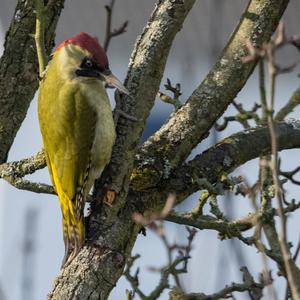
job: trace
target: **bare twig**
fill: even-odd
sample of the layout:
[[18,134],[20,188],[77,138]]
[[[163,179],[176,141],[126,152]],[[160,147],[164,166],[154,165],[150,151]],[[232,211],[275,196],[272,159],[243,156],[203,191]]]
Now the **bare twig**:
[[253,238],[246,238],[242,236],[241,232],[246,231],[252,228],[256,223],[259,215],[251,214],[243,218],[238,219],[233,221],[229,221],[213,217],[209,215],[201,215],[197,216],[191,212],[180,213],[172,212],[166,217],[165,221],[166,220],[175,223],[179,224],[183,224],[195,227],[202,230],[206,229],[218,231],[221,239],[232,238],[237,238],[243,242],[248,245],[253,245]]
[[300,104],[300,87],[297,88],[299,89],[296,89],[286,104],[280,109],[275,118],[277,121],[281,121],[290,113]]
[[126,289],[126,300],[133,300],[133,292]]
[[[133,264],[141,255],[136,255],[129,260],[125,269],[124,274],[127,279],[130,283],[133,290],[142,300],[154,300],[159,299],[159,297],[164,290],[170,287],[169,282],[169,277],[173,275],[177,286],[180,290],[179,274],[187,272],[187,264],[190,257],[190,252],[192,249],[192,244],[197,230],[193,229],[186,228],[188,232],[188,242],[186,246],[171,245],[168,241],[164,232],[164,228],[161,223],[160,226],[152,227],[161,238],[164,245],[167,251],[168,257],[168,262],[167,266],[158,269],[156,268],[149,268],[150,270],[155,271],[161,273],[160,281],[154,290],[147,296],[143,293],[139,287],[139,280],[138,276],[139,272],[139,268],[132,276],[131,271]],[[173,260],[172,254],[174,250],[178,250],[178,256]]]
[[[261,206],[259,210],[261,214],[255,229],[255,245],[259,252],[260,252],[262,261],[264,268],[262,272],[262,280],[266,282],[270,281],[271,277],[271,272],[269,268],[269,264],[267,258],[267,252],[266,247],[263,242],[261,237],[262,233],[262,229],[264,229],[268,240],[273,231],[276,231],[274,226],[272,226],[274,222],[272,217],[269,219],[273,221],[268,221],[267,212],[272,208],[271,199],[273,195],[270,197],[269,187],[271,184],[268,179],[272,178],[270,171],[269,160],[269,156],[265,157],[261,156],[259,162],[260,170],[259,176],[260,196],[260,200]],[[265,76],[264,61],[262,57],[259,62],[259,80],[260,98],[262,106],[262,110],[261,123],[263,124],[267,123],[268,118],[269,114],[273,115],[271,111],[269,111],[266,91],[265,82]],[[275,290],[273,286],[269,284],[268,289],[269,295],[271,299],[277,299],[277,295]],[[270,243],[272,250],[276,249],[272,246],[275,242],[274,241],[273,244]],[[255,203],[255,198],[251,200]]]
[[122,34],[125,33],[128,25],[128,21],[123,22],[123,23],[119,28],[111,30],[112,24],[112,17],[115,0],[110,0],[110,4],[109,5],[105,5],[106,13],[107,13],[106,26],[106,32],[104,40],[104,47],[105,52],[107,52],[110,42],[112,38]]
[[272,159],[271,158],[272,167],[273,179],[275,187],[275,191],[278,207],[280,222],[280,233],[279,238],[280,246],[282,253],[286,272],[293,299],[299,299],[300,295],[300,286],[297,285],[292,270],[290,263],[291,258],[287,244],[286,217],[284,213],[283,200],[283,192],[280,180],[279,181],[278,164],[278,151],[277,138],[274,123],[273,113],[275,96],[275,80],[277,75],[276,70],[274,59],[274,54],[275,48],[272,43],[269,43],[267,54],[269,74],[269,97],[267,105],[268,105],[268,123],[271,137]]
[[262,296],[262,291],[266,284],[262,283],[255,282],[253,277],[248,270],[247,267],[243,267],[240,269],[243,274],[243,283],[232,283],[224,288],[218,292],[210,295],[207,295],[203,293],[197,293],[185,294],[181,291],[177,289],[173,289],[170,293],[170,300],[215,300],[229,298],[233,297],[232,292],[248,292],[250,299],[260,299]]
[[300,36],[293,36],[287,41],[294,46],[300,51]]
[[175,110],[179,109],[182,105],[179,100],[171,97],[159,91],[157,94],[157,95],[161,100],[162,101],[166,103],[170,104],[174,106]]
[[167,83],[164,85],[167,91],[169,91],[173,93],[173,97],[171,97],[167,95],[160,91],[157,94],[157,95],[163,102],[171,104],[175,107],[175,110],[179,109],[182,105],[182,104],[179,99],[179,98],[182,94],[181,91],[181,87],[180,83],[177,83],[174,87],[172,84],[169,78],[167,78]]
[[[275,53],[278,48],[284,45],[286,39],[282,22],[278,27],[276,37],[269,42],[264,44],[263,45],[261,50],[253,50],[254,47],[248,45],[249,54],[245,60],[260,58],[265,58],[268,64],[269,82],[269,97],[261,96],[264,110],[264,114],[269,128],[271,139],[271,145],[272,155],[271,159],[272,177],[275,190],[275,194],[278,205],[278,212],[280,220],[280,226],[279,245],[282,253],[284,265],[293,298],[294,299],[298,299],[300,295],[300,290],[299,281],[296,281],[295,274],[300,270],[295,270],[291,264],[291,259],[287,243],[286,222],[286,218],[283,205],[284,196],[281,182],[279,178],[278,155],[278,147],[274,119],[275,83],[276,77],[282,69],[278,67],[275,62]],[[260,70],[260,77],[263,73],[263,68],[261,65]],[[276,232],[274,225],[272,231]],[[265,84],[262,80],[260,84]],[[269,205],[266,201],[265,205]]]
[[39,78],[42,79],[46,66],[47,62],[47,58],[45,49],[44,32],[45,28],[44,15],[46,11],[44,4],[44,0],[35,0],[36,20],[36,27],[35,38],[37,53],[39,68]]
[[239,104],[234,101],[233,100],[233,104],[236,109],[237,109],[239,113],[237,115],[224,117],[223,123],[221,124],[216,123],[215,126],[216,130],[221,131],[227,128],[227,127],[230,121],[231,122],[235,121],[240,123],[245,129],[250,128],[250,126],[248,122],[248,120],[254,120],[257,125],[259,122],[259,117],[257,113],[258,109],[262,106],[256,103],[255,103],[252,109],[247,111],[243,108],[242,104]]
[[300,185],[300,181],[295,179],[294,180],[294,176],[300,171],[300,166],[291,171],[287,172],[286,172],[279,170],[279,175],[281,175],[289,180],[293,183],[297,185]]
[[56,194],[56,193],[53,187],[44,183],[32,182],[28,180],[20,178],[8,177],[3,177],[7,182],[18,189],[24,190],[37,193],[50,194]]

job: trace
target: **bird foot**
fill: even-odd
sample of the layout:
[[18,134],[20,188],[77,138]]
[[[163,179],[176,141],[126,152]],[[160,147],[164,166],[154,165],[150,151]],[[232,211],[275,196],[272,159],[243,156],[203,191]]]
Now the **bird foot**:
[[122,110],[118,108],[115,108],[114,113],[114,121],[116,125],[117,123],[117,122],[120,116],[128,120],[135,122],[136,122],[139,120],[135,117],[130,115]]

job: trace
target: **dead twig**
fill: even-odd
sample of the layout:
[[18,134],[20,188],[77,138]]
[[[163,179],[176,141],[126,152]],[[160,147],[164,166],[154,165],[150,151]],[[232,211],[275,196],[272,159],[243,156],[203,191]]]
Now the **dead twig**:
[[195,293],[185,294],[180,290],[175,288],[169,293],[170,297],[170,300],[178,300],[182,299],[187,300],[215,300],[229,298],[233,298],[233,292],[248,292],[250,299],[261,299],[263,290],[266,284],[267,283],[260,283],[255,281],[253,277],[250,273],[247,267],[243,267],[239,270],[243,273],[243,283],[236,283],[234,282],[229,285],[225,286],[223,289],[218,292],[213,294],[207,295],[203,293]]
[[[264,90],[260,89],[265,93],[262,98],[263,112],[263,119],[266,120],[268,125],[271,139],[271,145],[272,155],[270,159],[270,164],[260,168],[265,169],[271,168],[272,172],[265,178],[264,184],[270,185],[270,181],[267,177],[271,177],[272,182],[271,184],[274,185],[275,194],[274,195],[277,200],[278,208],[278,213],[280,221],[280,233],[278,238],[280,250],[282,254],[285,272],[290,288],[293,299],[299,299],[300,282],[296,279],[296,275],[299,271],[292,261],[290,255],[287,239],[286,217],[284,209],[284,193],[281,182],[279,178],[279,165],[278,152],[277,137],[274,118],[275,85],[277,75],[291,69],[291,67],[285,68],[280,68],[275,61],[275,53],[277,49],[285,45],[287,39],[285,35],[283,23],[280,23],[277,30],[276,35],[270,42],[263,44],[262,49],[256,49],[248,41],[247,46],[249,55],[242,60],[246,63],[251,60],[260,59],[266,59],[268,68],[269,80],[269,93],[267,98]],[[271,228],[267,226],[265,228],[267,236],[270,234],[269,243],[271,237],[277,236],[275,225]],[[270,201],[264,201],[270,197],[266,194],[267,197],[263,198],[262,209],[264,209],[271,206]],[[264,76],[264,71],[262,67],[260,67],[260,76]],[[263,78],[260,85],[264,85],[264,78]],[[269,228],[274,233],[268,232]],[[267,253],[264,248],[262,253]],[[270,245],[275,244],[273,240]],[[258,248],[260,248],[260,244],[258,244]],[[263,186],[262,191],[265,189]]]
[[239,113],[233,116],[228,116],[224,117],[223,121],[224,122],[220,124],[216,123],[214,128],[218,131],[222,131],[228,127],[229,123],[234,121],[240,123],[245,129],[250,128],[250,126],[248,122],[250,120],[254,120],[256,124],[258,124],[260,119],[257,113],[258,109],[262,106],[256,103],[255,103],[252,109],[250,110],[246,110],[244,109],[242,104],[234,102],[233,100],[233,104],[236,109],[237,109],[238,112]]
[[[152,227],[153,230],[161,237],[168,254],[168,262],[166,267],[160,268],[156,268],[150,267],[149,270],[160,273],[160,281],[156,287],[148,296],[143,293],[140,288],[139,279],[139,267],[132,276],[132,269],[134,262],[141,256],[138,254],[134,256],[135,257],[130,258],[125,269],[124,274],[126,278],[130,283],[133,290],[132,298],[136,294],[143,300],[154,300],[158,299],[161,294],[165,289],[170,288],[169,281],[169,277],[173,276],[175,280],[176,286],[178,288],[181,290],[179,279],[179,274],[187,272],[187,265],[190,258],[190,252],[192,248],[192,243],[196,234],[196,230],[187,228],[188,234],[188,240],[187,245],[183,246],[173,245],[170,244],[166,237],[164,228],[161,223],[160,226]],[[173,260],[173,255],[172,255],[175,250],[179,250],[177,255]]]
[[106,32],[103,45],[105,52],[107,52],[110,42],[112,38],[120,35],[126,32],[128,24],[128,21],[123,22],[121,26],[118,28],[112,30],[112,20],[113,10],[115,2],[115,0],[111,0],[109,5],[105,5],[106,13],[107,14],[106,21]]

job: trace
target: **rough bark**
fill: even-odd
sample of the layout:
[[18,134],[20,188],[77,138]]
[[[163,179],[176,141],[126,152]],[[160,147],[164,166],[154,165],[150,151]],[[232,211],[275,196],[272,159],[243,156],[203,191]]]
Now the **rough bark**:
[[[217,175],[228,174],[241,165],[248,161],[270,152],[271,138],[267,127],[257,127],[233,135],[227,138],[208,150],[197,156],[192,160],[176,169],[172,175],[172,177],[163,184],[164,188],[175,191],[179,199],[184,199],[191,194],[197,191],[200,187],[195,183],[195,179],[200,178],[205,178],[210,182],[217,182],[219,178],[213,176]],[[286,122],[277,123],[276,130],[278,141],[278,150],[280,151],[285,149],[300,148],[300,120],[291,120]],[[215,170],[213,173],[209,170]]]
[[256,63],[255,61],[245,64],[242,63],[241,58],[247,55],[245,44],[249,39],[255,47],[260,47],[262,43],[268,41],[276,28],[279,21],[289,1],[285,0],[278,1],[276,0],[252,0],[247,7],[240,21],[228,42],[216,64],[200,85],[199,85],[191,95],[184,106],[171,116],[164,126],[145,142],[138,154],[134,171],[132,175],[132,183],[136,188],[141,190],[155,187],[170,171],[178,166],[178,164],[185,160],[193,148],[207,136],[211,127],[215,122],[223,113],[242,88],[251,74]]
[[[30,103],[38,87],[38,69],[35,42],[33,36],[35,29],[34,0],[25,1],[19,0],[16,7],[14,15],[5,39],[4,52],[0,62],[0,157],[0,164],[6,161],[10,148],[19,129],[26,115]],[[59,0],[49,6],[45,18],[45,26],[47,29],[45,37],[45,45],[49,55],[54,43],[54,39],[57,22],[65,0]]]

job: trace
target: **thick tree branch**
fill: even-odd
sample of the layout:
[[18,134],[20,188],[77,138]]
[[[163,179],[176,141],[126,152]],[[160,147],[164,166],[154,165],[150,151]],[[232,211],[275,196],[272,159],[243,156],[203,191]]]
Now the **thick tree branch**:
[[[199,185],[199,179],[204,178],[209,182],[213,184],[225,173],[229,173],[244,163],[261,155],[270,153],[270,138],[268,128],[262,126],[240,132],[226,138],[216,145],[197,156],[192,160],[176,169],[172,174],[168,180],[164,181],[158,186],[156,191],[162,192],[161,189],[167,191],[175,191],[177,196],[177,201],[183,200],[191,194],[200,189],[206,187]],[[46,164],[43,152],[41,151],[35,156],[19,161],[7,163],[0,165],[0,178],[10,177],[21,178],[38,170],[44,168]],[[277,123],[278,145],[280,150],[296,148],[300,148],[300,120],[291,119],[284,122]],[[159,203],[154,204],[159,207],[165,202],[166,196],[158,197]],[[144,196],[143,206],[148,207],[147,201],[148,197]],[[150,195],[152,203],[149,207],[153,207],[154,198]],[[165,191],[162,195],[167,195]]]
[[209,130],[215,122],[222,114],[244,85],[252,72],[256,62],[252,61],[246,64],[242,62],[241,58],[247,55],[247,51],[245,45],[248,39],[256,47],[260,47],[262,43],[268,41],[276,28],[279,21],[288,3],[288,0],[251,0],[244,14],[231,37],[220,58],[205,79],[196,89],[189,98],[186,104],[172,115],[168,122],[145,143],[139,152],[132,177],[135,187],[142,190],[153,187],[159,183],[166,175],[187,157],[193,148],[208,135]]
[[[38,87],[38,68],[35,42],[32,36],[35,32],[36,16],[34,10],[34,0],[23,1],[19,0],[9,30],[6,35],[3,55],[0,61],[0,140],[1,144],[0,153],[0,163],[5,162],[10,148],[17,132],[25,116],[30,103]],[[47,31],[45,35],[45,41],[46,51],[48,56],[54,44],[53,42],[57,22],[65,0],[58,0],[47,9],[47,14],[45,14],[45,27]]]
[[[262,155],[270,153],[271,149],[271,142],[268,127],[256,127],[233,135],[218,143],[217,145],[198,155],[192,160],[175,170],[168,180],[163,183],[163,188],[176,193],[178,200],[183,199],[201,188],[198,183],[198,178],[206,178],[209,182],[214,183],[225,173],[229,173],[246,162]],[[278,137],[278,149],[281,150],[300,147],[300,120],[290,120],[276,124],[276,130]]]

